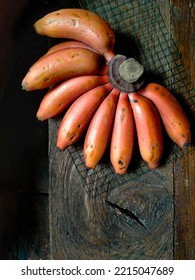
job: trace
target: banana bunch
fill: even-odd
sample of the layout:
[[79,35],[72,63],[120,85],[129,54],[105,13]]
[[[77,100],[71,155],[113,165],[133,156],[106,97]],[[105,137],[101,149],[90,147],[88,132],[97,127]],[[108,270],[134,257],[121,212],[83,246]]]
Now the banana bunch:
[[49,88],[41,103],[37,112],[37,118],[42,121],[59,115],[62,111],[66,110],[58,131],[57,147],[62,150],[73,144],[86,132],[83,149],[86,167],[94,168],[101,159],[110,144],[110,159],[115,172],[119,174],[125,174],[132,159],[136,139],[137,138],[141,156],[151,169],[159,165],[164,149],[163,145],[162,124],[172,140],[182,148],[191,143],[190,124],[181,106],[172,94],[164,87],[155,83],[145,84],[143,77],[143,70],[141,65],[133,60],[129,60],[121,55],[115,55],[114,51],[115,41],[115,34],[111,27],[97,14],[87,10],[79,9],[62,9],[48,14],[34,24],[35,29],[38,34],[56,38],[63,38],[67,40],[50,48],[47,53],[40,58],[31,66],[22,82],[22,88],[27,91]]

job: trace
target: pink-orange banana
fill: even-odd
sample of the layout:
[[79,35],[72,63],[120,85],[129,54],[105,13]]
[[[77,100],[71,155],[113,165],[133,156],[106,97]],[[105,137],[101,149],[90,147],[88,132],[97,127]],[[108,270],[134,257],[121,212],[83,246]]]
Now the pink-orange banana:
[[89,46],[85,44],[82,42],[74,40],[67,40],[69,41],[62,42],[55,45],[49,48],[49,49],[45,55],[47,55],[51,53],[62,49],[73,48],[83,48],[88,49],[97,53],[97,51]]
[[130,93],[129,97],[132,108],[135,121],[137,134],[140,153],[143,159],[148,165],[151,169],[155,168],[159,165],[163,152],[163,139],[161,126],[160,117],[158,112],[154,104],[147,98],[137,93]]
[[81,9],[72,8],[68,9],[63,9],[52,12],[46,15],[34,23],[34,28],[38,34],[58,38],[67,38],[76,40],[81,41],[90,46],[101,54],[105,56],[108,61],[114,56],[113,50],[115,42],[115,36],[114,32],[108,23],[101,17],[97,14],[93,12],[87,10]]
[[128,93],[121,92],[119,98],[116,111],[114,123],[111,140],[110,152],[110,156],[111,162],[116,173],[120,174],[124,174],[126,172],[132,158],[134,148],[135,138],[135,128],[134,119],[131,106],[128,97]]
[[39,108],[37,112],[37,118],[42,121],[49,118],[53,117],[57,115],[61,112],[68,106],[76,99],[81,95],[86,92],[102,84],[104,84],[108,82],[108,77],[107,75],[97,76],[99,75],[90,76],[92,75],[88,76],[82,76],[73,78],[65,81],[51,88],[43,98],[40,104]]
[[118,89],[114,88],[104,100],[95,113],[89,125],[86,136],[85,136],[83,153],[84,151],[84,158],[86,167],[90,168],[94,168],[103,156],[105,152],[109,142],[111,135],[113,124],[114,117],[117,105],[118,97],[120,93]]
[[63,150],[77,141],[80,137],[89,123],[93,115],[103,100],[112,88],[112,84],[108,83],[107,84],[97,87],[85,93],[81,96],[75,101],[73,103],[67,111],[64,117],[61,122],[58,132],[57,147]]
[[166,88],[158,84],[154,83],[150,83],[138,92],[144,96],[150,99],[154,103],[158,110],[161,115],[162,121],[168,134],[171,139],[181,147],[185,147],[191,143],[191,138],[190,123],[178,101],[176,99]]
[[60,81],[69,79],[75,77],[84,75],[88,75],[107,74],[107,67],[104,62],[102,58],[97,54],[87,49],[81,48],[70,48],[66,49],[61,49],[43,57],[33,64],[22,81],[22,88],[28,91],[32,90],[36,90],[46,88]]

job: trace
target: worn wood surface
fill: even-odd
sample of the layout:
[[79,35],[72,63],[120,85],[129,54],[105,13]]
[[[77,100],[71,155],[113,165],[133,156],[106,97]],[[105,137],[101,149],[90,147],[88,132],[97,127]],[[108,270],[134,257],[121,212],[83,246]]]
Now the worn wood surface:
[[[188,115],[191,121],[193,145],[188,154],[173,163],[174,189],[174,201],[175,205],[174,224],[175,233],[174,234],[174,253],[175,259],[195,259],[195,182],[195,148],[194,150],[195,128],[194,124],[195,118],[195,109],[193,113]],[[177,1],[171,0],[171,23],[170,28],[185,65],[187,71],[194,86],[195,86],[195,1]]]
[[[113,187],[109,185],[100,194],[95,186],[90,186],[93,190],[93,195],[90,195],[89,190],[78,175],[78,171],[73,163],[68,151],[60,152],[56,147],[56,137],[60,119],[49,121],[49,146],[50,168],[50,200],[49,204],[50,212],[50,224],[51,258],[56,259],[195,259],[195,195],[194,191],[195,179],[195,156],[194,145],[190,148],[190,152],[175,161],[166,162],[159,168],[141,175],[122,185]],[[195,84],[194,57],[194,24],[195,18],[193,1],[165,1],[157,0],[158,4],[166,24],[179,50],[193,84]],[[192,113],[188,116],[193,124],[194,117]],[[194,129],[192,125],[193,135],[194,137]],[[79,164],[79,159],[75,162]]]
[[92,197],[79,178],[76,167],[73,164],[68,152],[62,153],[55,148],[56,138],[53,132],[56,131],[56,123],[50,121],[50,130],[52,133],[50,136],[50,230],[51,238],[51,255],[52,259],[173,259],[173,230],[172,226],[173,216],[172,187],[172,176],[171,172],[163,168],[146,175],[141,176],[132,181],[110,190],[98,194],[95,190]]

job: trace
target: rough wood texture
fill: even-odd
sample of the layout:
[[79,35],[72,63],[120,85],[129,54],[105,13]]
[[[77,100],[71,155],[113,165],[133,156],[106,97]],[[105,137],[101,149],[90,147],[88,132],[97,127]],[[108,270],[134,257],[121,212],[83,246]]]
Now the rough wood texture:
[[[188,154],[174,163],[173,173],[174,177],[174,189],[175,211],[175,217],[174,222],[175,234],[174,253],[175,259],[195,259],[195,187],[195,144],[194,146],[195,128],[194,124],[195,116],[195,109],[192,114],[189,116],[191,121],[193,145]],[[194,86],[195,84],[195,1],[171,1],[171,30],[177,46],[185,63],[185,66]]]
[[[118,187],[108,186],[107,190],[97,194],[95,188],[92,196],[88,194],[88,190],[78,176],[78,172],[69,155],[69,151],[59,152],[56,146],[56,137],[59,120],[51,120],[49,124],[50,183],[50,219],[51,253],[51,259],[183,259],[195,259],[195,220],[193,215],[195,211],[194,194],[194,147],[183,157],[174,162],[167,163],[158,169],[142,175]],[[185,6],[185,13],[180,13],[180,18],[172,18],[175,7],[179,8],[182,1],[172,2],[158,0],[159,6],[165,19],[166,24],[171,31],[179,49],[182,53],[183,62],[188,61],[187,66],[193,77],[195,76],[193,62],[194,43],[187,43],[193,36],[193,31],[194,13],[190,12],[195,8],[192,3]],[[181,25],[185,25],[186,13],[190,24],[186,24],[185,35],[179,32]],[[183,47],[185,43],[189,44],[187,48]]]
[[51,257],[55,259],[164,259],[172,259],[172,243],[173,231],[172,227],[173,213],[171,174],[163,168],[157,171],[152,172],[126,184],[104,192],[100,194],[95,192],[91,196],[79,178],[77,169],[70,158],[68,151],[62,153],[55,147],[57,127],[55,122],[51,121],[50,126],[50,201],[51,243]]

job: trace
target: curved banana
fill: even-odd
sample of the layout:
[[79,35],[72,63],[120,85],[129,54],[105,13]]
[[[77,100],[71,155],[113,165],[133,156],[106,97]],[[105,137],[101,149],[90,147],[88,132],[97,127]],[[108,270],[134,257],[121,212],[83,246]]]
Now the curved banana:
[[88,10],[72,8],[73,9],[63,9],[52,12],[46,15],[34,23],[34,28],[38,34],[58,38],[67,38],[76,40],[81,41],[90,46],[101,54],[105,56],[108,61],[114,56],[113,50],[115,42],[115,36],[114,32],[107,22],[97,14]]
[[148,165],[151,169],[155,168],[159,165],[163,152],[163,139],[161,126],[160,117],[158,112],[154,104],[147,98],[137,93],[130,93],[129,97],[132,108],[135,121],[137,134],[140,153],[143,159]]
[[77,141],[80,137],[89,123],[93,115],[103,100],[112,88],[111,84],[107,82],[107,84],[97,87],[85,93],[76,100],[69,108],[61,122],[58,132],[57,147],[63,150]]
[[134,148],[135,136],[135,130],[134,119],[131,106],[129,102],[128,95],[127,93],[121,91],[119,98],[116,111],[115,116],[114,124],[111,138],[110,155],[111,162],[114,168],[115,172],[119,174],[123,174],[126,172],[132,158]]
[[59,84],[58,84],[50,89],[43,98],[40,104],[39,108],[37,112],[37,118],[42,121],[55,116],[59,114],[61,112],[76,99],[81,95],[86,92],[102,84],[104,84],[108,82],[108,76],[106,75],[99,76],[97,75],[92,75],[88,76],[81,76],[77,77],[64,81]]
[[86,167],[91,168],[95,168],[95,167],[102,157],[108,145],[111,135],[114,118],[115,113],[117,105],[118,97],[120,92],[118,89],[114,88],[101,104],[98,109],[95,113],[89,125],[86,136],[85,136],[83,153],[84,151],[84,158]]
[[190,124],[182,108],[179,103],[173,95],[164,87],[158,84],[154,83],[150,83],[138,92],[148,98],[154,103],[158,110],[161,116],[162,121],[169,136],[173,141],[183,148],[191,143],[191,137]]
[[27,91],[36,90],[46,88],[60,81],[83,75],[88,75],[107,74],[107,67],[101,57],[97,54],[87,49],[81,48],[69,48],[67,49],[61,49],[43,57],[33,64],[27,73],[22,82],[22,87]]

